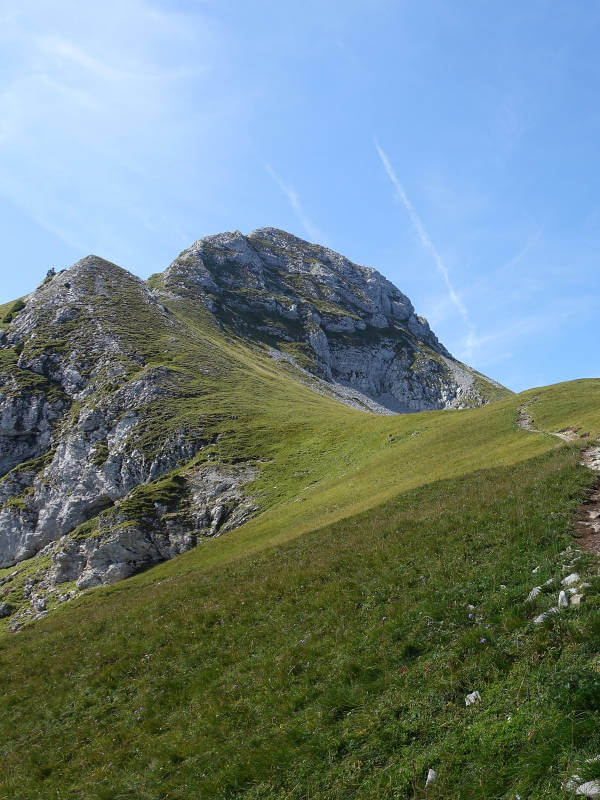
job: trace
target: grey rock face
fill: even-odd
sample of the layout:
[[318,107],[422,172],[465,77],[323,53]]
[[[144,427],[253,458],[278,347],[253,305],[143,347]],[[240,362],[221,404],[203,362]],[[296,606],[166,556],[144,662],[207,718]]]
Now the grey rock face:
[[15,394],[19,388],[15,381],[7,378],[0,392],[0,476],[5,474],[11,469],[24,461],[36,458],[46,451],[50,443],[54,424],[67,407],[63,401],[50,402],[44,394],[22,393]]
[[592,798],[600,797],[600,781],[596,780],[592,780],[594,781],[589,781],[582,784],[577,787],[576,792],[577,795]]
[[[153,480],[193,456],[198,447],[198,440],[179,432],[165,438],[150,456],[137,447],[135,431],[140,421],[137,413],[128,409],[127,393],[131,390],[137,395],[137,409],[148,403],[155,387],[156,376],[150,371],[126,390],[124,398],[118,392],[111,397],[110,404],[94,408],[84,405],[72,424],[66,424],[57,439],[49,462],[39,474],[29,475],[26,499],[17,506],[6,502],[0,509],[0,566],[4,567],[33,555],[48,542],[53,541],[114,503],[141,483]],[[7,476],[19,485],[17,476]]]
[[578,573],[572,573],[567,576],[561,581],[562,585],[567,586],[565,587],[573,586],[580,582],[580,577]]
[[214,465],[207,465],[190,471],[182,485],[181,496],[172,509],[155,504],[151,514],[135,521],[126,519],[117,510],[104,513],[95,532],[86,536],[66,535],[48,549],[53,564],[43,579],[35,586],[36,594],[31,594],[32,611],[45,611],[45,594],[63,583],[75,581],[77,589],[81,590],[102,584],[109,584],[119,581],[161,561],[169,559],[194,547],[202,538],[219,535],[238,526],[255,511],[255,506],[243,495],[242,486],[255,477],[256,471],[249,467],[225,468]]
[[456,361],[437,339],[424,319],[416,315],[410,300],[376,270],[354,264],[333,250],[309,243],[278,229],[262,228],[244,237],[239,231],[202,238],[175,260],[165,274],[164,285],[169,294],[194,299],[216,314],[223,324],[285,353],[292,342],[304,347],[305,361],[300,365],[328,383],[349,387],[367,398],[365,405],[371,408],[369,400],[392,413],[445,408],[461,408],[480,404],[486,400],[479,389],[482,384],[493,393],[503,388]]
[[569,606],[569,601],[565,592],[561,591],[559,594],[558,599],[558,608],[565,608]]
[[[0,568],[29,557],[110,506],[140,484],[153,480],[191,458],[203,444],[198,431],[167,428],[151,447],[140,447],[138,439],[146,430],[153,407],[173,393],[172,378],[166,367],[146,367],[132,334],[131,315],[141,330],[169,332],[177,326],[143,282],[113,264],[91,256],[50,279],[26,299],[26,305],[3,335],[4,351],[14,362],[3,376],[0,391],[0,477],[0,542]],[[43,462],[30,469],[22,462],[43,456]]]
[[535,586],[530,592],[526,599],[529,603],[529,601],[533,601],[542,591],[542,587],[540,586]]
[[480,692],[476,690],[466,695],[465,700],[465,704],[467,707],[471,705],[478,704],[481,702],[481,697]]
[[[179,493],[167,504],[155,503],[134,519],[129,517],[124,507],[107,510],[98,517],[98,523],[90,534],[78,531],[66,535],[44,547],[39,554],[51,559],[51,567],[25,580],[23,594],[28,604],[17,611],[7,606],[3,616],[12,616],[10,627],[15,631],[30,621],[48,613],[48,608],[71,599],[83,590],[117,582],[162,561],[172,558],[198,545],[202,539],[220,535],[240,525],[256,511],[252,500],[244,495],[244,484],[256,477],[256,470],[250,466],[222,467],[212,463],[188,470],[185,478],[178,478]],[[76,588],[64,593],[62,584],[75,581]],[[16,572],[5,580],[11,581]]]

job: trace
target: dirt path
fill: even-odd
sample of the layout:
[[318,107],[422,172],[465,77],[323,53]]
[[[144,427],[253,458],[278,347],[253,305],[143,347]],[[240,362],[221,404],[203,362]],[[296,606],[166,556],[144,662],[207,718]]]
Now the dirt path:
[[[575,523],[575,534],[578,544],[583,550],[596,556],[600,557],[600,476],[592,488],[586,501],[580,505],[576,512]],[[581,451],[581,464],[600,475],[600,447],[594,446]],[[534,428],[532,416],[528,413],[528,407],[535,402],[536,398],[520,407],[517,425],[521,428],[532,432],[545,433]],[[579,434],[579,429],[568,427],[556,432],[550,432],[550,434],[564,441],[569,442],[586,437]]]
[[556,432],[549,432],[538,430],[533,427],[533,418],[528,412],[528,407],[537,401],[537,397],[522,405],[519,409],[519,415],[517,421],[517,425],[521,428],[532,432],[543,433],[548,433],[567,442],[573,441],[579,437],[578,429],[567,427]]
[[[577,509],[575,527],[578,544],[586,551],[600,557],[600,478],[598,478],[590,491],[588,499]],[[590,447],[583,452],[581,464],[600,475],[600,447]]]

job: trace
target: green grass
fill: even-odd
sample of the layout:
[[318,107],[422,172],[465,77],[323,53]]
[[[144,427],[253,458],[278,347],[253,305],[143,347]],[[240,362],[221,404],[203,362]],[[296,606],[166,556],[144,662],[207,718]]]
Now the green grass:
[[[259,473],[249,488],[262,513],[239,529],[114,586],[91,590],[13,636],[0,620],[0,669],[4,679],[0,711],[0,796],[16,800],[49,797],[153,799],[334,800],[423,797],[426,768],[435,767],[439,777],[428,798],[567,798],[560,785],[571,772],[593,777],[594,766],[583,761],[599,752],[600,588],[596,565],[587,557],[577,567],[592,584],[586,603],[535,628],[531,618],[555,602],[556,589],[524,603],[533,584],[562,576],[560,552],[572,542],[571,516],[591,486],[592,476],[578,464],[580,446],[600,436],[600,381],[591,380],[533,390],[478,409],[381,417],[347,408],[298,384],[260,350],[223,334],[191,300],[170,306],[174,322],[147,336],[151,317],[124,314],[127,298],[120,307],[108,299],[105,311],[127,344],[128,377],[134,379],[153,367],[165,367],[162,401],[140,411],[139,446],[150,455],[169,434],[182,430],[204,446],[192,462],[253,463]],[[140,522],[150,518],[155,501],[169,507],[179,500],[188,463],[134,492],[114,510]],[[37,560],[20,564],[17,582],[2,587],[15,603]],[[519,405],[529,400],[536,427],[548,433],[529,433],[516,426]],[[548,434],[568,424],[591,435],[569,446]],[[482,705],[466,709],[463,696],[474,689],[481,691]],[[79,535],[95,533],[98,520],[83,525]]]
[[21,298],[9,304],[6,304],[0,307],[0,316],[2,323],[9,324],[19,312],[25,308],[25,303]]
[[148,524],[148,520],[153,521],[155,514],[155,504],[158,504],[171,511],[180,500],[186,487],[186,480],[181,475],[168,475],[154,482],[137,487],[119,506],[119,514],[124,516],[128,522],[135,522],[143,527]]
[[15,300],[11,300],[4,303],[0,304],[0,319],[4,317],[9,311],[11,307],[16,301]]
[[[433,766],[440,776],[429,798],[561,797],[561,782],[600,747],[597,680],[600,613],[596,569],[588,559],[580,568],[593,583],[587,604],[534,628],[531,618],[556,600],[544,593],[531,605],[523,601],[534,584],[562,574],[559,553],[572,541],[570,517],[592,480],[578,462],[579,445],[564,446],[553,437],[521,431],[514,426],[519,396],[481,409],[383,418],[344,409],[315,395],[316,408],[287,424],[285,446],[273,435],[271,457],[254,488],[263,497],[272,492],[270,511],[235,532],[115,586],[86,593],[0,645],[0,668],[5,679],[0,728],[3,743],[2,788],[8,798],[67,796],[98,798],[421,798],[426,769]],[[558,404],[552,423],[572,413],[560,386],[537,391],[539,410]],[[571,386],[586,419],[591,419],[596,381]],[[466,709],[463,695],[476,688],[482,693],[482,705]],[[277,398],[264,398],[263,414],[277,421]]]
[[[570,542],[569,515],[591,480],[570,448],[561,448],[515,466],[486,470],[420,487],[368,511],[254,556],[206,569],[197,551],[158,568],[115,587],[86,595],[4,645],[0,662],[4,675],[11,674],[2,703],[4,791],[12,798],[66,796],[144,798],[346,798],[414,797],[414,771],[422,788],[426,768],[434,766],[440,777],[430,797],[467,798],[523,796],[556,798],[561,780],[600,746],[596,714],[600,707],[597,685],[600,603],[595,598],[579,612],[566,612],[538,630],[529,620],[551,601],[543,595],[534,608],[523,601],[533,583],[532,568],[541,567],[535,581],[561,575],[559,552]],[[464,695],[475,688],[482,693],[482,705],[465,709]]]
[[[0,570],[0,578],[5,578],[9,575],[16,572],[15,577],[8,583],[0,587],[0,602],[6,603],[16,609],[23,605],[23,591],[28,578],[37,580],[50,565],[50,556],[38,556],[37,558],[24,561],[11,567]],[[7,620],[2,620],[1,621],[6,629]]]
[[529,390],[520,396],[523,402],[533,401],[528,410],[534,420],[534,426],[542,430],[557,431],[565,427],[579,428],[579,434],[588,434],[590,438],[600,438],[600,379],[591,380],[587,379],[557,384],[551,387]]

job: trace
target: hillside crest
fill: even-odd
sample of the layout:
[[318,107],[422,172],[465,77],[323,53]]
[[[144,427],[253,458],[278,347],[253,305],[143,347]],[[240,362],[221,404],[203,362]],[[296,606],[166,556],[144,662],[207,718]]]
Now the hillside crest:
[[[383,413],[478,406],[507,393],[503,388],[454,359],[414,310],[410,300],[376,270],[354,264],[339,253],[269,227],[245,235],[237,231],[205,237],[180,254],[165,271],[146,282],[98,256],[88,255],[68,269],[49,275],[33,293],[9,307],[0,329],[0,569],[31,560],[35,580],[9,590],[18,600],[12,624],[21,625],[23,615],[44,615],[55,598],[103,583],[112,583],[193,547],[204,538],[227,532],[266,506],[250,487],[259,477],[273,445],[265,431],[274,421],[265,410],[278,397],[276,411],[286,423],[292,399],[304,407],[315,402],[315,392],[359,410]],[[338,404],[330,406],[335,414],[354,413]]]

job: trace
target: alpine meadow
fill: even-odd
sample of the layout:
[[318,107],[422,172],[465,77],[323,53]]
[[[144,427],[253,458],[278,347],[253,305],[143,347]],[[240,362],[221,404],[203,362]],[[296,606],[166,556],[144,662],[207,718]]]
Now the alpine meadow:
[[2,675],[0,796],[14,800],[57,797],[102,800],[333,800],[530,798],[538,800],[600,795],[600,478],[600,379],[577,380],[515,393],[453,357],[401,292],[375,270],[273,227],[243,235],[239,231],[201,238],[147,282],[95,255],[49,274],[33,292],[0,308],[0,665]]

